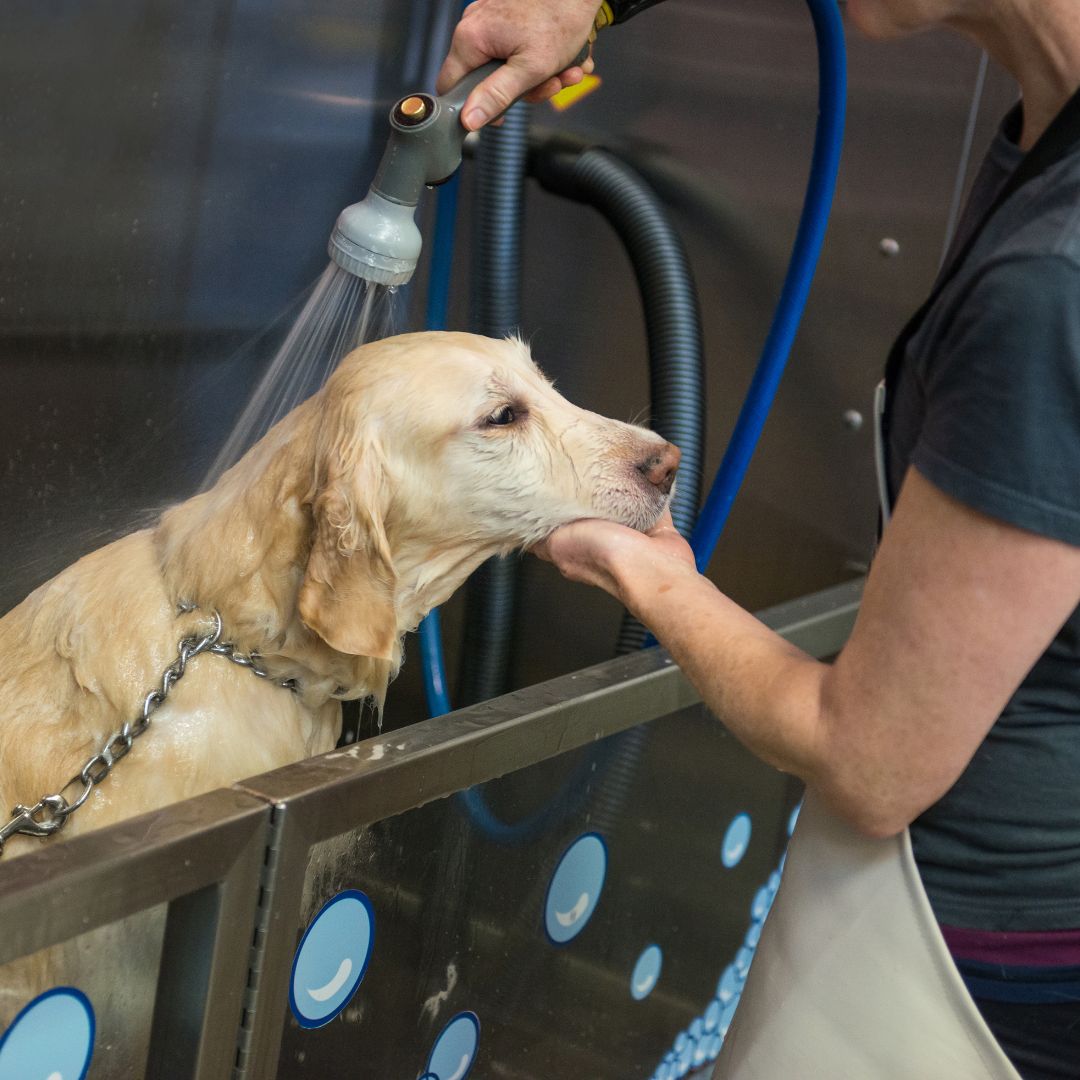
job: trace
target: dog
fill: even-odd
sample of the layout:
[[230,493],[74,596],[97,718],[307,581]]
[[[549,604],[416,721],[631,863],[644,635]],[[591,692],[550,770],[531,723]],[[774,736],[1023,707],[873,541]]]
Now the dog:
[[[16,802],[33,806],[43,794],[58,792],[123,724],[137,721],[142,704],[175,656],[179,638],[203,636],[217,614],[225,638],[244,654],[255,654],[268,679],[217,656],[201,654],[152,715],[152,723],[57,835],[73,835],[332,749],[341,734],[341,699],[373,698],[379,710],[402,658],[402,637],[489,557],[531,547],[575,518],[602,517],[646,531],[668,505],[680,452],[655,433],[580,409],[563,398],[535,366],[525,343],[458,333],[405,334],[363,346],[345,358],[320,392],[291,412],[209,490],[165,511],[158,524],[91,553],[43,585],[0,621],[0,820]],[[4,845],[7,859],[42,841],[17,834]]]

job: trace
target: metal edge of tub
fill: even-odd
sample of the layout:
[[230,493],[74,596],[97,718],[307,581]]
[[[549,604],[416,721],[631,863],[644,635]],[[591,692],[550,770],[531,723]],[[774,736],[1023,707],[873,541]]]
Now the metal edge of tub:
[[0,865],[0,964],[35,952],[162,903],[168,904],[151,1031],[147,1075],[157,1080],[223,1080],[232,1072],[271,813],[265,803],[236,789],[222,789],[24,854]]
[[[256,777],[237,787],[273,804],[272,838],[257,934],[235,1078],[263,1080],[276,1074],[307,863],[311,846],[354,828],[385,819],[700,702],[698,694],[663,650],[655,648],[635,653]],[[759,620],[814,657],[827,658],[838,652],[852,629],[862,592],[862,578],[759,612]]]

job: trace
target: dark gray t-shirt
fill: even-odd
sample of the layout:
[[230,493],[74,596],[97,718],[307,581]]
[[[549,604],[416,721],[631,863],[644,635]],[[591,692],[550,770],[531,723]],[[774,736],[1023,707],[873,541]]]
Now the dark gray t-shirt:
[[[1080,148],[1014,194],[999,208],[913,338],[889,393],[888,479],[894,497],[909,464],[942,490],[971,507],[1033,532],[1080,546],[1080,153]],[[954,787],[911,826],[914,850],[935,914],[944,924],[984,930],[1043,930],[1080,928],[1080,611],[1076,610],[1024,681]],[[959,250],[1022,157],[1012,137],[1018,126],[1018,113],[1012,113],[996,137],[974,187],[953,250]]]

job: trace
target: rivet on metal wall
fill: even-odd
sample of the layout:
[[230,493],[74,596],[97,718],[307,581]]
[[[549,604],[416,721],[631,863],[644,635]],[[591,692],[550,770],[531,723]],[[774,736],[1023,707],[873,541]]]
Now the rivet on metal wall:
[[846,427],[853,431],[857,431],[862,428],[864,421],[863,415],[858,410],[852,409],[848,409],[843,414],[843,421]]
[[889,258],[897,256],[900,251],[900,245],[896,239],[889,237],[885,237],[879,242],[878,249],[880,254]]

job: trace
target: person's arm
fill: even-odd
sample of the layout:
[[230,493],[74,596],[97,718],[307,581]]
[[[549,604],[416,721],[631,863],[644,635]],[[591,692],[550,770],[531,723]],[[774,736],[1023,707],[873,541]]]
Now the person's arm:
[[689,549],[667,521],[647,536],[604,521],[577,522],[556,531],[540,550],[567,576],[606,588],[652,630],[698,690],[708,706],[755,754],[817,789],[837,813],[867,835],[888,836],[900,831],[951,788],[1021,681],[1080,601],[1080,547],[1037,535],[974,511],[947,495],[912,468],[907,475],[896,509],[871,569],[853,635],[833,665],[819,663],[783,641],[696,573]]

